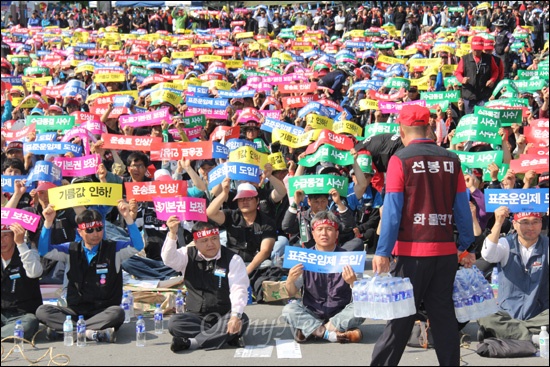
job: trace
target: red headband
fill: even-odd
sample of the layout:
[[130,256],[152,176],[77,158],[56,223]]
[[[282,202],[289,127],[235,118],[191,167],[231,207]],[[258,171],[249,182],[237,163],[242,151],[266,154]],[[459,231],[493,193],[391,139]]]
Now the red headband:
[[92,228],[96,228],[103,227],[103,223],[99,221],[95,221],[87,223],[82,223],[78,225],[78,229],[84,230],[87,229]]
[[514,220],[517,221],[518,221],[524,218],[533,217],[538,218],[542,218],[542,214],[537,212],[520,212],[522,213],[518,213],[514,214]]
[[194,240],[197,240],[202,238],[214,236],[219,235],[219,230],[218,228],[214,228],[209,230],[204,230],[196,232],[193,233],[193,236]]
[[337,230],[339,228],[337,223],[331,220],[327,219],[322,219],[324,220],[319,220],[314,223],[312,227],[313,230],[322,225],[326,225],[331,226]]

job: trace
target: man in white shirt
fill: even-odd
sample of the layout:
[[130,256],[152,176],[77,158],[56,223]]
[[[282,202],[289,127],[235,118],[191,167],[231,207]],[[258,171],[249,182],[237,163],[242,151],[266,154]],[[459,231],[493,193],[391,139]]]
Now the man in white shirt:
[[226,248],[221,246],[218,226],[205,222],[197,222],[192,230],[195,245],[177,248],[177,236],[180,220],[174,215],[167,220],[169,231],[163,246],[161,255],[165,264],[184,275],[184,283],[187,289],[186,306],[186,313],[173,315],[169,320],[168,329],[173,338],[170,349],[174,352],[190,349],[219,349],[226,343],[233,345],[239,345],[242,336],[248,327],[248,317],[243,313],[248,300],[249,279],[243,259],[237,254]]
[[346,18],[343,15],[343,11],[339,9],[338,13],[334,19],[335,23],[335,33],[338,37],[342,37],[344,30]]
[[484,242],[481,254],[486,261],[497,264],[499,271],[499,311],[495,314],[479,319],[478,341],[491,337],[496,337],[501,339],[530,340],[540,333],[541,326],[548,326],[549,316],[549,243],[548,236],[541,235],[542,229],[542,214],[533,212],[515,213],[513,223],[516,233],[504,237],[500,237],[502,225],[510,215],[509,207],[502,206],[495,210],[495,223],[491,232]]

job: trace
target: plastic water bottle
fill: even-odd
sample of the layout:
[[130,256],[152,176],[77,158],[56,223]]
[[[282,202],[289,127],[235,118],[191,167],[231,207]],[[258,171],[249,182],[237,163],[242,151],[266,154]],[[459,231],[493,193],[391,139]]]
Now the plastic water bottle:
[[373,318],[373,297],[371,293],[372,281],[366,279],[361,281],[362,285],[361,293],[360,295],[362,303],[362,317],[369,318]]
[[71,346],[74,344],[73,331],[73,324],[72,320],[71,315],[66,315],[66,319],[63,325],[64,339],[64,346]]
[[156,308],[154,313],[154,317],[155,333],[158,334],[162,334],[163,332],[163,312],[161,308],[161,304],[156,304]]
[[404,296],[405,304],[409,315],[417,314],[413,290],[413,287],[408,277],[404,277],[406,278],[403,278],[404,286]]
[[80,347],[85,347],[86,345],[86,323],[83,315],[79,315],[79,318],[77,322],[77,346]]
[[361,282],[357,280],[357,281],[354,282],[352,290],[352,294],[354,306],[354,316],[357,317],[362,317],[362,304],[360,298]]
[[14,352],[23,352],[24,346],[24,341],[23,343],[24,335],[24,329],[21,320],[17,320],[14,329],[14,338],[15,336],[14,345]]
[[458,286],[455,284],[452,297],[455,310],[455,314],[458,321],[458,322],[463,323],[469,321],[469,318],[466,312],[460,292]]
[[392,296],[392,292],[389,287],[389,285],[386,281],[382,283],[381,298],[382,302],[381,303],[381,311],[382,311],[381,315],[383,320],[389,320],[393,319],[393,303],[391,298]]
[[180,288],[177,292],[175,303],[175,308],[176,314],[183,314],[184,312],[184,297],[181,289]]
[[131,318],[135,317],[134,302],[134,298],[133,294],[131,290],[128,290],[127,292],[130,305],[130,318]]
[[140,347],[144,347],[146,344],[146,329],[145,322],[142,315],[139,315],[136,324],[136,346]]
[[131,319],[130,312],[130,300],[128,296],[127,292],[124,292],[121,304],[121,307],[124,311],[125,316],[124,323],[129,323]]
[[492,271],[491,278],[491,284],[493,289],[498,289],[498,285],[499,283],[498,279],[499,275],[498,267],[495,266]]
[[484,310],[484,304],[483,306],[484,298],[484,297],[480,287],[478,283],[473,283],[471,287],[472,293],[473,304],[474,304],[475,315],[474,319],[478,319],[482,317],[486,316],[486,310]]
[[541,330],[541,331],[539,335],[539,339],[540,357],[547,359],[549,359],[549,334],[547,331],[547,327],[542,325]]

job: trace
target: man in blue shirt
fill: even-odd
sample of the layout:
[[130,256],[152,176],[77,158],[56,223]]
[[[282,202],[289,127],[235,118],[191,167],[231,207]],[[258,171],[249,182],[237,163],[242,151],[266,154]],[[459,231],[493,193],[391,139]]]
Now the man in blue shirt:
[[79,315],[83,315],[87,326],[86,337],[97,342],[115,342],[115,332],[124,322],[124,312],[120,306],[122,297],[122,262],[143,249],[144,244],[127,202],[120,200],[118,204],[118,211],[125,220],[131,241],[112,241],[103,239],[104,224],[102,215],[97,210],[85,210],[76,216],[77,230],[83,241],[51,245],[50,239],[52,226],[55,219],[55,209],[51,204],[42,212],[45,219],[38,246],[39,254],[49,259],[67,263],[67,307],[43,305],[38,308],[36,314],[39,321],[47,325],[47,335],[50,340],[57,338],[57,334],[63,330],[63,324],[68,314],[76,322]]

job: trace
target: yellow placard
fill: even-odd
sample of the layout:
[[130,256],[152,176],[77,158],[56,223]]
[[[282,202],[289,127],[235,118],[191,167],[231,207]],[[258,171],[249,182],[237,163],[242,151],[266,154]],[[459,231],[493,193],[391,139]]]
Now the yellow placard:
[[77,66],[82,62],[85,60],[71,60],[70,63],[72,67],[76,67]]
[[362,111],[367,110],[377,110],[379,109],[377,100],[365,99],[363,99],[359,101],[360,110]]
[[181,40],[178,40],[177,44],[179,45],[188,46],[192,45],[193,41],[190,39],[185,39]]
[[436,52],[446,52],[452,54],[456,53],[455,52],[455,49],[452,47],[444,45],[437,45],[433,50],[434,54]]
[[284,158],[281,152],[271,154],[268,156],[269,162],[272,165],[273,171],[282,170],[286,170],[287,168]]
[[249,146],[242,146],[230,152],[229,157],[229,161],[255,165],[260,167],[262,169],[264,168],[266,163],[269,163],[269,159],[267,154],[260,153],[255,149]]
[[208,81],[201,85],[211,88],[216,88],[219,90],[230,90],[232,86],[232,84],[228,82],[220,80],[212,80]]
[[97,93],[89,95],[86,100],[86,103],[89,103],[99,97],[107,97],[113,95],[129,95],[133,97],[135,101],[139,98],[138,91],[136,90],[124,90],[126,91],[109,92],[101,93]]
[[48,190],[49,203],[54,206],[56,210],[58,210],[80,206],[98,205],[117,206],[118,200],[122,199],[122,184],[104,183],[79,183],[59,187]]
[[220,61],[223,59],[222,56],[216,55],[200,55],[199,57],[199,61],[202,62],[209,62]]
[[189,78],[191,79],[183,80],[174,80],[173,82],[177,84],[181,84],[181,87],[184,89],[182,90],[187,90],[187,89],[189,85],[202,86],[204,82],[197,78]]
[[182,51],[178,52],[174,52],[171,54],[171,58],[174,59],[190,59],[194,58],[194,51]]
[[413,55],[417,53],[417,49],[413,48],[405,50],[395,50],[394,53],[397,56],[409,56]]
[[464,43],[460,44],[460,49],[465,53],[469,52],[471,49],[471,44],[469,43]]
[[313,46],[292,46],[292,49],[298,51],[308,52],[313,50]]
[[364,37],[365,33],[365,31],[363,30],[359,30],[355,29],[357,30],[350,30],[352,31],[348,32],[349,36],[353,38],[360,37]]
[[430,79],[429,76],[430,75],[427,75],[420,78],[414,79],[410,79],[411,84],[409,85],[413,86],[417,86],[418,87],[422,85],[426,85],[428,84]]
[[124,82],[125,80],[125,74],[121,73],[102,73],[100,74],[94,75],[94,82],[99,83],[120,82]]
[[346,133],[344,134],[349,134],[355,136],[362,136],[363,131],[362,127],[351,121],[343,120],[342,121],[338,121],[334,122],[333,127],[333,131],[336,133],[341,134]]
[[292,30],[296,32],[306,31],[307,30],[307,26],[305,25],[296,25],[290,28],[292,29]]
[[181,83],[166,82],[162,82],[162,83],[157,84],[150,88],[153,90],[166,89],[175,89],[184,91]]
[[415,67],[423,66],[426,67],[437,67],[441,64],[442,60],[441,58],[431,58],[429,59],[413,59],[408,61],[411,70]]
[[253,38],[254,37],[254,33],[252,32],[242,32],[235,35],[236,40],[237,39]]
[[171,104],[174,106],[179,106],[181,103],[181,97],[176,94],[176,93],[166,90],[159,90],[151,93],[151,100],[153,101],[157,101],[166,102]]
[[472,30],[479,31],[486,31],[487,29],[487,27],[481,26],[475,26],[471,27]]
[[333,128],[333,119],[331,119],[327,117],[312,113],[311,113],[306,116],[306,121],[307,125],[308,125],[315,129],[325,129],[332,130]]
[[320,130],[312,130],[308,132],[301,135],[295,135],[283,130],[275,128],[272,133],[272,142],[280,142],[280,144],[294,148],[298,148],[306,146],[310,144],[319,134]]
[[244,61],[242,60],[222,60],[227,68],[229,69],[238,68],[242,68],[244,65]]
[[442,69],[442,73],[445,74],[452,74],[457,69],[458,65],[443,65]]
[[380,54],[377,59],[377,61],[388,64],[394,64],[398,63],[400,64],[404,64],[408,61],[404,59],[400,59],[387,56]]
[[110,51],[117,51],[121,49],[121,46],[117,44],[112,44],[114,45],[110,45],[109,48]]
[[248,47],[250,51],[259,50],[260,48],[260,44],[256,42],[254,43],[250,43]]
[[38,102],[37,100],[31,99],[27,100],[24,104],[20,106],[19,105],[23,100],[23,97],[13,97],[12,100],[12,105],[15,107],[19,106],[19,109],[20,108],[33,108],[37,106]]
[[80,73],[85,71],[94,72],[94,66],[90,64],[84,64],[86,65],[81,65],[75,68],[75,73]]

